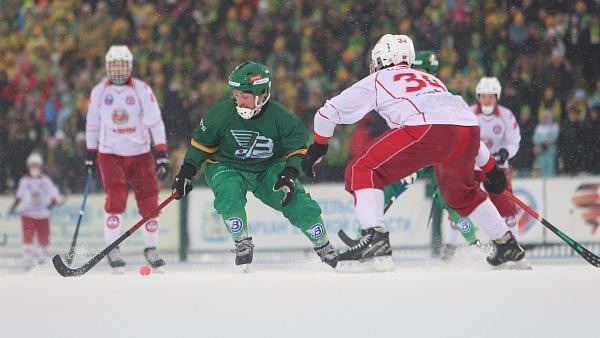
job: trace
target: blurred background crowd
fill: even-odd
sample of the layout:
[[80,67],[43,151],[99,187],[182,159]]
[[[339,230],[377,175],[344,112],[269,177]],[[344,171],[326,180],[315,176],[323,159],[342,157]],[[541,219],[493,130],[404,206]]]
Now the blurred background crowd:
[[[173,170],[177,170],[194,128],[207,107],[230,94],[226,79],[233,66],[248,58],[265,63],[272,72],[274,98],[290,108],[311,128],[314,112],[329,98],[367,74],[370,49],[383,33],[406,34],[412,37],[417,50],[433,49],[441,62],[439,76],[451,91],[462,95],[469,104],[476,104],[475,87],[481,76],[498,76],[503,87],[500,103],[513,110],[521,127],[522,139],[519,155],[511,162],[519,176],[600,174],[600,20],[598,0],[432,0],[382,1],[256,0],[109,0],[91,1],[57,0],[0,1],[0,193],[12,192],[18,179],[25,171],[25,160],[31,151],[40,151],[45,158],[48,172],[63,191],[80,191],[84,183],[85,121],[89,91],[105,75],[104,56],[110,44],[128,44],[134,55],[134,75],[152,86],[160,103],[167,130]],[[320,174],[323,180],[342,180],[344,167],[354,153],[361,153],[367,142],[387,128],[372,112],[361,124],[342,127],[331,142],[327,162]],[[540,162],[551,163],[550,169],[541,170]]]

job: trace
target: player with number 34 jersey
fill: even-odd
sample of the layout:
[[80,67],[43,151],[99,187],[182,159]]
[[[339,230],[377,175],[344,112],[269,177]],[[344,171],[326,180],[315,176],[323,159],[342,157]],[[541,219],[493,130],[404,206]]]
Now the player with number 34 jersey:
[[371,55],[371,74],[351,86],[326,102],[315,114],[314,123],[315,138],[301,166],[308,176],[314,176],[313,165],[327,153],[328,138],[332,136],[337,125],[355,123],[374,110],[385,120],[391,129],[377,138],[364,153],[357,156],[346,167],[345,180],[346,190],[352,194],[355,200],[355,208],[362,231],[360,241],[339,255],[338,262],[365,262],[369,260],[384,262],[382,267],[387,267],[391,261],[391,248],[384,222],[384,187],[399,180],[424,167],[432,165],[439,184],[440,192],[448,206],[464,217],[468,217],[482,228],[493,241],[497,253],[487,259],[491,265],[500,265],[508,261],[518,261],[524,257],[524,253],[484,191],[480,187],[473,169],[480,144],[480,132],[478,120],[464,100],[459,96],[451,94],[440,80],[431,74],[412,68],[415,58],[415,51],[412,40],[408,36],[386,34],[374,45]]

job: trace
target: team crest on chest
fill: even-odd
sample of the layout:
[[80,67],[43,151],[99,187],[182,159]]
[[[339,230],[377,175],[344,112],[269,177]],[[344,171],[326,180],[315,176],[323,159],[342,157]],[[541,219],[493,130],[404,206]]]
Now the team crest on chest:
[[133,96],[127,96],[125,100],[126,104],[130,105],[134,105],[135,104],[135,100]]
[[241,148],[235,150],[234,155],[238,158],[246,159],[253,158],[270,158],[273,154],[274,143],[272,139],[261,135],[260,132],[243,130],[230,130],[231,133],[237,143]]
[[112,95],[111,94],[107,94],[104,98],[104,103],[107,105],[112,105],[112,104],[114,101],[114,99]]
[[493,129],[493,133],[498,135],[502,133],[502,127],[499,125],[494,125]]

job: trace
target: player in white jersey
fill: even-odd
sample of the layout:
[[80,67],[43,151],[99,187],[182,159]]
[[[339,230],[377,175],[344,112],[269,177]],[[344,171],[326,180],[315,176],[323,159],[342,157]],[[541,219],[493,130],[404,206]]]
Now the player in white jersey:
[[[123,45],[110,46],[105,58],[107,77],[92,89],[86,121],[86,142],[87,148],[86,167],[93,170],[98,165],[106,195],[105,211],[104,237],[107,244],[113,242],[121,235],[122,215],[125,210],[129,185],[133,189],[140,215],[153,217],[143,226],[144,254],[149,264],[154,268],[159,268],[165,264],[164,260],[159,256],[156,249],[159,229],[158,213],[151,214],[157,207],[159,189],[157,175],[162,179],[167,177],[169,165],[165,128],[158,103],[151,88],[144,82],[131,76],[133,57],[128,47]],[[114,248],[107,256],[111,267],[116,268],[124,267],[125,263],[121,257],[119,248]],[[151,154],[151,140],[155,144],[156,156]]]
[[492,240],[495,251],[487,260],[491,265],[500,265],[509,261],[520,261],[524,256],[524,252],[485,193],[480,187],[474,172],[475,160],[480,143],[478,121],[462,98],[448,92],[445,85],[434,76],[411,68],[416,56],[412,41],[408,36],[385,34],[374,47],[371,56],[371,74],[327,101],[317,112],[314,119],[315,138],[303,162],[303,169],[308,176],[314,176],[313,165],[326,154],[328,141],[338,124],[353,124],[374,109],[385,121],[391,129],[378,137],[365,153],[358,156],[347,166],[345,176],[346,190],[353,194],[355,201],[355,209],[362,229],[359,243],[339,254],[338,261],[364,261],[373,259],[391,261],[391,250],[388,233],[384,228],[384,186],[397,181],[424,167],[432,165],[439,184],[441,194],[449,206],[463,216],[467,216],[482,228]]
[[29,269],[34,266],[33,239],[36,236],[39,248],[38,260],[40,264],[44,263],[48,257],[50,217],[50,213],[49,208],[53,205],[59,203],[61,198],[58,189],[49,176],[45,175],[42,170],[43,160],[41,156],[37,153],[33,153],[27,157],[26,163],[28,170],[28,175],[23,176],[19,181],[14,203],[10,209],[9,213],[14,214],[19,213],[21,217],[22,230],[23,236],[23,252],[22,252],[25,268]]
[[[478,103],[470,107],[477,117],[479,122],[482,142],[487,146],[506,176],[506,190],[512,193],[512,187],[508,160],[514,157],[518,151],[521,139],[519,126],[512,112],[507,108],[498,104],[501,93],[501,85],[496,77],[482,77],[476,87],[476,92]],[[489,197],[517,239],[519,235],[516,217],[518,209],[509,197],[504,192],[500,194],[489,193]],[[456,248],[456,243],[459,236],[457,225],[449,221],[449,230],[445,240],[444,252],[452,254]]]

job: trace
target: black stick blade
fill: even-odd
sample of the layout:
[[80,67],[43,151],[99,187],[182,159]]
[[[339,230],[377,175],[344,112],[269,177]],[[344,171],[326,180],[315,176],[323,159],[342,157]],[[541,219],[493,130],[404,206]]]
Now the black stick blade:
[[351,237],[347,235],[343,229],[339,229],[341,230],[338,230],[338,236],[343,243],[348,246],[351,247],[357,244],[358,244],[359,240],[351,238]]
[[95,256],[89,261],[80,267],[75,269],[71,268],[64,264],[64,263],[59,255],[55,255],[52,260],[54,266],[56,270],[61,276],[66,277],[75,277],[80,276],[86,273],[94,267],[105,255],[104,251]]
[[599,257],[591,252],[585,248],[584,248],[580,246],[578,247],[580,248],[575,250],[588,262],[596,267],[600,267],[600,257]]
[[78,276],[77,271],[76,269],[72,269],[65,265],[60,256],[61,255],[55,255],[52,260],[52,262],[56,270],[61,276],[66,277]]

